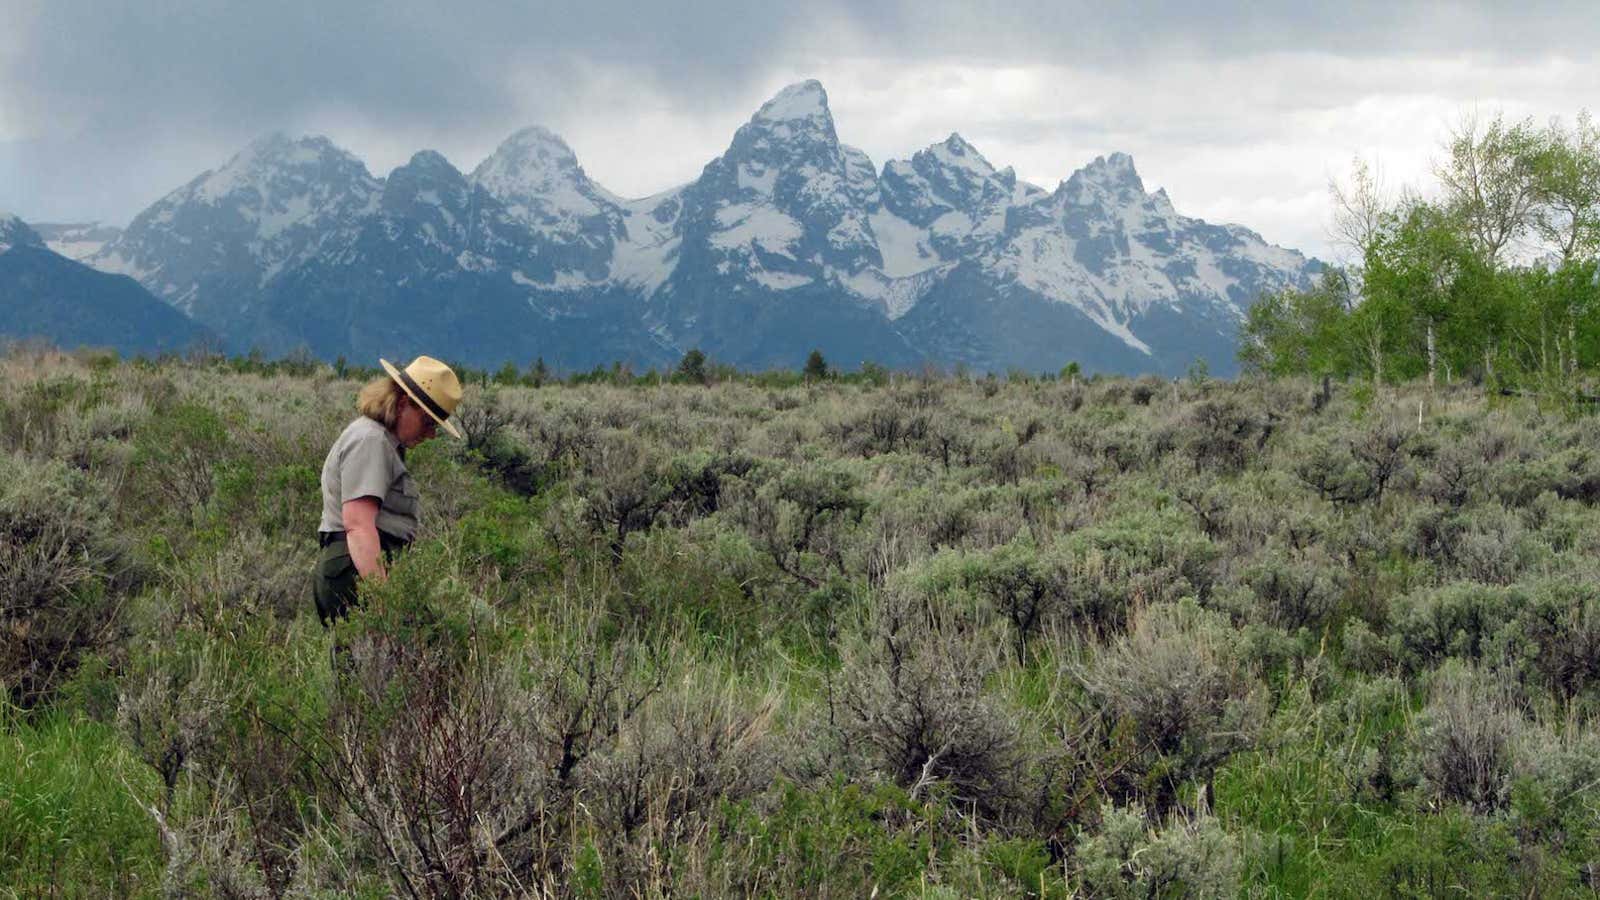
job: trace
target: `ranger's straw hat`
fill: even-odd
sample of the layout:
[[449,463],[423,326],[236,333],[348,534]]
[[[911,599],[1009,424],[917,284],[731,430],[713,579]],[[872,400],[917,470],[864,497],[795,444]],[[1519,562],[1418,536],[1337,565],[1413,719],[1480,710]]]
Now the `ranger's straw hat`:
[[458,378],[451,368],[442,362],[429,356],[419,356],[401,371],[388,361],[380,358],[380,363],[389,376],[396,381],[408,396],[432,416],[448,433],[459,439],[463,436],[456,426],[448,420],[459,404],[462,397],[462,388]]

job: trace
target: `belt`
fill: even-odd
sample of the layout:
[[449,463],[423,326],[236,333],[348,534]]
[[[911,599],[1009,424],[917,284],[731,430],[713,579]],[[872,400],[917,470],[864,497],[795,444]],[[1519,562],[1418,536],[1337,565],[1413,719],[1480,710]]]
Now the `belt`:
[[[410,542],[391,535],[379,529],[378,533],[380,540],[380,545],[386,552],[405,548]],[[318,531],[319,547],[324,548],[332,544],[346,541],[346,531],[334,531],[330,532]]]

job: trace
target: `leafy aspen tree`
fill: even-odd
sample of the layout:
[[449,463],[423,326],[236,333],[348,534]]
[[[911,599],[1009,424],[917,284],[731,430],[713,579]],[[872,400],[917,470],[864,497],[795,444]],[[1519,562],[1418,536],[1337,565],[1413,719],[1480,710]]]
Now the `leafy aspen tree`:
[[1474,116],[1467,116],[1453,131],[1446,142],[1447,156],[1435,169],[1447,206],[1458,219],[1462,231],[1491,267],[1499,267],[1512,244],[1531,230],[1541,201],[1540,161],[1548,138],[1528,120],[1507,125],[1498,114],[1485,125]]
[[1403,209],[1385,215],[1382,228],[1366,251],[1365,263],[1367,300],[1403,310],[1421,343],[1422,363],[1420,370],[1426,374],[1431,389],[1436,383],[1440,366],[1440,329],[1459,311],[1458,280],[1471,264],[1473,253],[1450,210],[1416,200]]
[[1586,111],[1578,115],[1575,125],[1570,129],[1558,122],[1551,124],[1537,161],[1536,174],[1539,203],[1532,218],[1532,227],[1541,239],[1558,253],[1563,262],[1594,258],[1600,251],[1600,129]]
[[[1575,373],[1582,334],[1581,323],[1593,313],[1594,290],[1583,290],[1593,285],[1593,263],[1600,250],[1600,130],[1586,111],[1579,114],[1574,127],[1569,129],[1557,121],[1550,126],[1537,169],[1540,204],[1533,218],[1532,227],[1545,244],[1559,254],[1563,274],[1556,276],[1548,286],[1556,289],[1543,293],[1544,300],[1556,300],[1554,310],[1549,302],[1540,305],[1541,350],[1554,345],[1556,361],[1562,378],[1569,381]],[[1556,333],[1553,341],[1548,337],[1551,325]]]
[[1265,295],[1248,310],[1241,335],[1240,360],[1247,371],[1269,375],[1305,374],[1339,376],[1349,375],[1357,366],[1356,355],[1360,349],[1352,342],[1347,320],[1351,303],[1348,276],[1343,270],[1329,269],[1315,288],[1307,291],[1287,290]]

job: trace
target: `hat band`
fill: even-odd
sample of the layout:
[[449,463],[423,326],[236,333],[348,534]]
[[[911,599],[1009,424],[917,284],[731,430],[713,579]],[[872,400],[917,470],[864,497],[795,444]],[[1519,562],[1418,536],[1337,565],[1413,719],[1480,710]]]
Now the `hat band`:
[[403,386],[407,388],[412,396],[420,401],[427,410],[442,422],[449,418],[449,414],[432,399],[430,395],[413,380],[405,370],[396,368],[395,372]]

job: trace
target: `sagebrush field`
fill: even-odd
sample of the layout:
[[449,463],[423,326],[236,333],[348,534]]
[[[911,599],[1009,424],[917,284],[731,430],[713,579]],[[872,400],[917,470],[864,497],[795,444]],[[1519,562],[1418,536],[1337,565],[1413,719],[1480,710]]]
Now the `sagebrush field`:
[[1462,385],[1394,387],[1363,381],[1151,379],[746,376],[705,384],[471,382],[458,443],[441,437],[408,456],[425,502],[422,537],[333,635],[319,627],[309,591],[323,454],[352,413],[359,372],[229,361],[146,363],[20,347],[0,362],[0,890],[23,896],[1088,896],[1594,896],[1600,880],[1600,418]]

